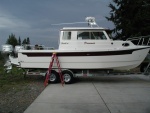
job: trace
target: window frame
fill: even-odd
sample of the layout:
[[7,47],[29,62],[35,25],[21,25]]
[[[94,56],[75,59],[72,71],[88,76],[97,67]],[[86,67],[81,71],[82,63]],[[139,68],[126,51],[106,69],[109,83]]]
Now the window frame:
[[[107,37],[105,36],[105,33],[103,31],[77,31],[77,40],[107,40]],[[87,39],[82,38],[82,36],[79,36],[80,34],[85,32],[89,34],[88,36],[90,37]],[[99,38],[95,38],[98,37],[98,35],[97,36],[96,35],[94,36],[94,33],[102,33],[102,35],[99,35]],[[93,37],[95,37],[93,38]],[[93,36],[92,35],[93,35]],[[103,36],[104,36],[104,37]],[[79,38],[80,37],[80,38]],[[103,38],[102,37],[103,37]]]
[[[63,31],[62,40],[71,40],[72,34],[72,32],[70,31]],[[70,34],[69,35],[69,33],[70,33]]]

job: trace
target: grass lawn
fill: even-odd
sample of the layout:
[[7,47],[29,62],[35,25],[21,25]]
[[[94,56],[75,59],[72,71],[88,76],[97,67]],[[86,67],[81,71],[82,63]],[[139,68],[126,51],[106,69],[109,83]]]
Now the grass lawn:
[[1,60],[0,62],[0,92],[6,92],[13,88],[17,89],[15,90],[20,90],[21,87],[19,86],[23,86],[28,85],[28,84],[34,82],[32,81],[36,81],[36,78],[34,77],[30,77],[24,78],[23,71],[24,70],[14,67],[13,68],[11,71],[12,72],[6,73],[4,70],[3,64],[4,66],[4,64]]
[[44,78],[43,80],[41,76],[28,76],[25,78],[24,79],[23,70],[21,69],[19,69],[15,67],[14,66],[12,70],[10,73],[6,73],[3,66],[4,64],[1,60],[0,62],[0,113],[23,113],[27,108],[44,89]]

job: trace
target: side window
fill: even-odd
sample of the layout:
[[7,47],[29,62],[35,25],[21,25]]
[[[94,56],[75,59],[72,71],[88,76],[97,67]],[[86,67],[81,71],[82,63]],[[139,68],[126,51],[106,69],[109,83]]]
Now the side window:
[[89,31],[85,32],[81,31],[78,31],[77,38],[79,40],[107,40],[107,39],[104,33],[102,32],[93,32]]
[[86,40],[90,39],[89,32],[80,32],[82,31],[78,32],[77,37],[78,40]]
[[71,38],[71,32],[69,31],[64,31],[63,34],[63,38],[61,39],[66,40],[70,40]]
[[104,33],[102,32],[91,32],[91,39],[94,40],[106,40],[107,39]]
[[91,39],[94,40],[99,40],[100,39],[100,35],[99,32],[91,32]]

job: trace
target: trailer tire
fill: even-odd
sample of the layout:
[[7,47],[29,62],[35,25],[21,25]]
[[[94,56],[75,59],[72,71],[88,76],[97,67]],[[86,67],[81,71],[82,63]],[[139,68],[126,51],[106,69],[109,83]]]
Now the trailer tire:
[[71,84],[72,83],[74,79],[72,71],[66,70],[62,72],[65,84]]
[[[57,83],[59,81],[59,77],[57,72],[55,70],[51,70],[51,75],[50,76],[49,83]],[[45,78],[47,74],[48,73],[46,73]]]

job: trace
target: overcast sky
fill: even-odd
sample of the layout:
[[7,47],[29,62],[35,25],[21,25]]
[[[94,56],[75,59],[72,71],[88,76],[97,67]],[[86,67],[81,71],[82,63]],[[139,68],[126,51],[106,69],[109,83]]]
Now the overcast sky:
[[[111,1],[112,0],[0,0],[0,45],[5,44],[8,37],[11,33],[15,34],[16,38],[22,37],[21,38],[21,40],[28,37],[30,38],[31,44],[41,44],[52,47],[58,48],[59,30],[63,27],[67,27],[72,25],[66,25],[56,26],[50,24],[78,22],[83,22],[85,21],[85,17],[90,16],[91,16],[95,17],[97,22],[99,26],[108,28],[112,29],[114,24],[110,22],[105,19],[105,16],[109,16],[110,9],[108,6]],[[88,25],[84,24],[82,25],[86,26]],[[73,25],[74,27],[79,25]]]

